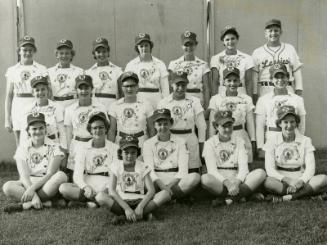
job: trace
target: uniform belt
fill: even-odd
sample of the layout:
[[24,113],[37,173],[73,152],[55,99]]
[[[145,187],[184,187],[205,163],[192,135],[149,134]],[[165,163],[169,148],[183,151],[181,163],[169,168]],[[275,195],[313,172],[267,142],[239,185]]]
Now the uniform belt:
[[20,93],[15,95],[17,96],[15,97],[32,97],[34,96],[30,93]]
[[167,169],[156,169],[153,171],[158,172],[178,172],[178,168],[171,168]]
[[293,168],[286,168],[278,166],[277,165],[277,170],[281,170],[291,172],[296,172],[301,170],[301,167]]
[[268,131],[281,132],[281,129],[277,127],[268,127]]
[[52,140],[57,139],[55,138],[59,138],[59,134],[58,133],[56,134],[48,135],[47,137]]
[[133,194],[141,194],[141,192],[139,191],[134,191],[136,192],[130,191],[124,191],[124,193]]
[[86,172],[87,175],[96,175],[109,177],[109,173],[107,172],[92,173],[90,173]]
[[243,125],[241,124],[239,125],[233,126],[233,130],[239,130],[243,129]]
[[217,167],[218,169],[229,170],[238,170],[238,167]]
[[201,167],[197,168],[192,168],[188,169],[188,173],[201,173]]
[[95,93],[95,97],[106,98],[112,98],[116,99],[116,95],[115,94],[101,93]]
[[144,135],[144,131],[141,131],[137,133],[131,134],[125,133],[120,131],[119,134],[119,136],[124,137],[129,136],[127,135],[133,136],[138,138],[139,137],[143,136]]
[[139,92],[159,92],[159,88],[151,88],[141,87],[143,88],[139,88],[138,91]]
[[185,90],[187,91],[185,92],[192,93],[200,93],[201,91],[201,89],[197,88],[190,88]]
[[[259,84],[260,82],[261,86],[274,86],[274,83],[271,81],[260,81]],[[293,85],[291,81],[289,81],[287,85],[290,86],[292,86]]]
[[183,130],[179,129],[172,129],[170,130],[172,134],[188,134],[192,133],[192,129],[187,129]]
[[63,101],[70,100],[74,99],[74,96],[72,95],[68,96],[62,96],[64,97],[55,96],[53,97],[55,101]]
[[91,138],[88,138],[76,136],[73,138],[78,141],[85,142],[89,141]]

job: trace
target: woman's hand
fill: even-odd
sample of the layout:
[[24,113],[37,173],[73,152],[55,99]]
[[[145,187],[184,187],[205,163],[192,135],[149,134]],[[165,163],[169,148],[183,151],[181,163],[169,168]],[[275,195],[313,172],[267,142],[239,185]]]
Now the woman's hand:
[[32,206],[36,209],[41,209],[43,206],[41,201],[38,195],[36,194],[35,194],[32,200]]
[[134,211],[137,218],[138,219],[142,219],[143,217],[143,208],[142,208],[138,206],[137,206],[135,210]]
[[90,186],[86,186],[83,188],[84,192],[84,196],[89,199],[92,199],[93,198],[95,194],[93,190]]
[[21,197],[21,202],[25,203],[26,202],[31,201],[36,193],[35,193],[34,189],[30,188],[28,188],[23,194],[22,199]]
[[137,220],[135,212],[130,208],[129,208],[125,210],[125,215],[127,219],[128,220],[134,222],[138,221]]
[[295,184],[295,186],[297,190],[301,189],[304,185],[305,184],[303,180],[299,179],[301,180],[297,180]]

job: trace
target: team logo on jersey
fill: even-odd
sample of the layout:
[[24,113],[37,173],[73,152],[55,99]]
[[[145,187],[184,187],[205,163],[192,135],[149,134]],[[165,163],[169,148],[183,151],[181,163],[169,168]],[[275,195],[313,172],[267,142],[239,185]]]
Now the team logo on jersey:
[[281,64],[277,63],[275,65],[274,63],[274,67],[273,65],[274,69],[281,69],[282,65],[281,67]]
[[102,166],[104,162],[104,160],[102,156],[95,156],[93,159],[93,164],[97,167]]
[[33,153],[31,156],[31,160],[32,166],[31,166],[32,168],[36,166],[34,165],[37,165],[41,162],[43,158],[42,158],[41,154],[37,153]]
[[125,173],[123,176],[123,182],[124,182],[126,186],[131,186],[136,183],[136,179],[134,175],[130,173]]
[[188,38],[189,37],[191,36],[191,32],[189,31],[185,31],[184,36]]
[[231,155],[229,151],[225,150],[221,150],[219,153],[220,160],[223,162],[225,162],[229,160],[230,156]]
[[21,79],[24,81],[28,80],[31,76],[30,72],[28,71],[22,71],[20,75]]
[[150,76],[150,72],[146,69],[141,69],[140,74],[141,78],[145,79],[145,80],[149,78]]
[[236,105],[235,103],[231,102],[227,102],[226,105],[227,110],[234,112],[235,111],[237,106]]
[[161,148],[160,150],[159,148],[158,155],[159,159],[162,160],[166,160],[168,156],[168,152],[165,148]]
[[191,66],[185,66],[183,70],[184,70],[185,73],[189,75],[193,73],[193,70]]
[[24,36],[23,40],[24,39],[26,41],[30,41],[31,39],[31,37],[29,36]]
[[58,74],[57,77],[57,81],[60,83],[64,83],[65,82],[67,78],[67,74]]
[[288,163],[290,161],[295,161],[299,160],[300,156],[298,149],[296,146],[291,146],[286,148],[285,148],[282,153],[281,158],[281,162],[284,163]]
[[125,108],[123,112],[124,117],[127,118],[132,118],[133,114],[134,114],[134,110],[131,108]]
[[103,71],[99,73],[99,78],[103,81],[104,80],[108,80],[109,78],[109,74],[105,71]]
[[179,106],[174,106],[172,109],[173,114],[177,116],[183,115],[182,114],[182,108]]
[[178,76],[182,76],[184,72],[184,70],[178,70],[175,72]]
[[86,123],[89,117],[89,112],[87,111],[88,112],[83,112],[79,113],[78,118],[79,123],[83,124]]
[[145,37],[145,33],[139,33],[138,36],[140,38],[144,38]]

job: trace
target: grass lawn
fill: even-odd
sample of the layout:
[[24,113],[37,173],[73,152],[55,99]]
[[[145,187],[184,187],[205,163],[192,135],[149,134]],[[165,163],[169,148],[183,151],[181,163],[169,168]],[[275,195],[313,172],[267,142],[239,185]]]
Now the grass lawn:
[[[3,207],[9,203],[0,190],[0,244],[71,244],[201,244],[315,244],[327,244],[327,201],[319,201],[305,200],[274,204],[270,203],[257,203],[249,202],[236,205],[215,208],[211,207],[209,197],[199,199],[192,207],[181,204],[169,204],[161,208],[158,214],[160,219],[149,222],[142,222],[120,226],[113,226],[110,222],[113,216],[104,208],[92,209],[63,209],[59,210],[51,209],[36,211],[32,210],[8,215],[2,211]],[[0,167],[0,185],[10,179],[17,179],[17,172],[9,167]],[[326,154],[320,154],[318,164],[318,172],[327,173],[327,159]],[[260,166],[263,162],[256,162],[255,166]]]

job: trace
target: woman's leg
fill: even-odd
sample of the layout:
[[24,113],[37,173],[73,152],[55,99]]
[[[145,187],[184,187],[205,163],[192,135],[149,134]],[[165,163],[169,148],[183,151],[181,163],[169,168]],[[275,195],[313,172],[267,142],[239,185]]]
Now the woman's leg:
[[213,175],[209,174],[205,174],[201,176],[201,184],[203,188],[207,190],[211,193],[216,196],[223,196],[223,197],[227,196],[228,192],[227,188],[216,178]]
[[67,182],[68,179],[65,173],[61,171],[59,171],[53,175],[43,186],[37,193],[41,200],[42,201],[46,201],[50,199],[55,196],[58,192],[59,188],[63,183]]

